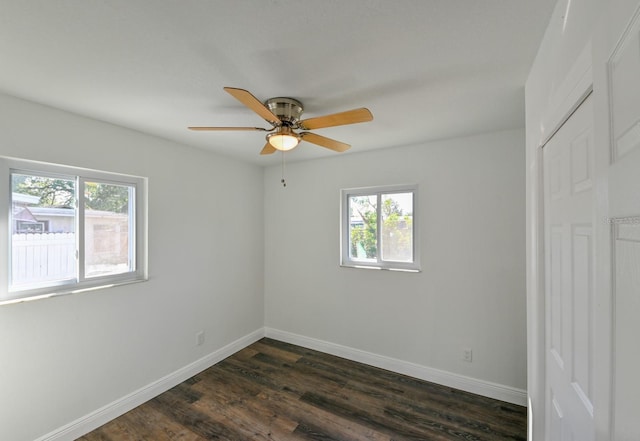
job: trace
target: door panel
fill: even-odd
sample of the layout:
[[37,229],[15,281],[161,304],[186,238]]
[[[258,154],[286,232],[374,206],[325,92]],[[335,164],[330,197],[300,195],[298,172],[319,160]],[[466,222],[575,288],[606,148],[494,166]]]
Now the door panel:
[[590,227],[579,226],[574,228],[573,237],[573,275],[586,275],[586,277],[576,277],[573,282],[573,328],[574,346],[572,367],[573,371],[571,379],[573,388],[587,410],[593,416],[593,405],[592,401],[593,381],[592,373],[593,359],[593,294],[592,283],[593,269],[591,260],[593,247],[592,231]]
[[547,441],[566,441],[571,440],[590,441],[594,439],[593,407],[592,401],[593,381],[593,315],[594,311],[593,286],[593,223],[594,213],[592,184],[593,168],[593,106],[591,96],[587,98],[543,148],[544,220],[545,242],[546,325],[547,425]]
[[564,366],[563,355],[563,301],[562,242],[562,226],[550,225],[550,244],[549,269],[551,277],[549,279],[550,290],[549,293],[549,304],[550,328],[549,332],[550,336],[550,350],[558,365]]
[[563,426],[563,414],[560,405],[553,395],[553,390],[550,394],[551,400],[551,419],[550,424],[549,435],[546,439],[560,440],[564,439],[562,434]]

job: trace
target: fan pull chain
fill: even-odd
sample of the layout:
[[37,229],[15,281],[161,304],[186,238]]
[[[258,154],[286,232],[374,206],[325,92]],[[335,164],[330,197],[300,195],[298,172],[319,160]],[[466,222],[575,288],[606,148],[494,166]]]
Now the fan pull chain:
[[283,150],[281,154],[282,159],[282,163],[281,182],[284,188],[285,187],[286,187],[285,173],[285,153]]

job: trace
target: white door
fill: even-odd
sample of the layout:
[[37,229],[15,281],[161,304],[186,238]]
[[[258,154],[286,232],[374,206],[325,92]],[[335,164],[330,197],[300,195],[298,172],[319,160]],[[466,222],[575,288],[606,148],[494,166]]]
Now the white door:
[[[612,35],[622,35],[608,62],[610,110],[611,151],[608,172],[609,223],[611,227],[611,262],[613,318],[613,386],[612,403],[613,441],[640,441],[640,341],[640,5],[634,14],[629,14],[629,10],[622,10],[618,21],[610,24],[617,32]],[[626,25],[630,16],[634,17],[626,29],[622,25]]]
[[587,98],[543,148],[543,165],[544,201],[546,337],[546,432],[545,441],[591,441],[595,439],[593,415],[593,318],[594,309],[593,274],[593,227],[594,211],[593,188],[593,106],[591,96]]

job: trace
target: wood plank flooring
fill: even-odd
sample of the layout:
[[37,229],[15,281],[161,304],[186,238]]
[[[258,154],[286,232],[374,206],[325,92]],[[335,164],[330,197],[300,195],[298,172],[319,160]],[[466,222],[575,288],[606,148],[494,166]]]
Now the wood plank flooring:
[[526,440],[526,408],[449,388],[267,338],[259,341],[177,386],[81,438],[85,441],[142,441],[267,440],[384,441],[424,440],[445,441],[451,440],[480,441]]

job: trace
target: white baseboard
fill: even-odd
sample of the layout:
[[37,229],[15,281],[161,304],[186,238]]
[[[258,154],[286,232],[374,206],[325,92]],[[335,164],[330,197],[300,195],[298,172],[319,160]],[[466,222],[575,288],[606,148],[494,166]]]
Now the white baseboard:
[[255,331],[172,373],[140,389],[58,429],[37,439],[36,441],[72,441],[151,399],[215,364],[260,339],[264,336],[264,327]]
[[525,390],[460,375],[376,354],[345,346],[270,328],[265,327],[265,336],[277,340],[316,350],[351,360],[438,384],[523,406],[527,406],[527,395]]

